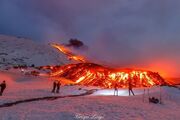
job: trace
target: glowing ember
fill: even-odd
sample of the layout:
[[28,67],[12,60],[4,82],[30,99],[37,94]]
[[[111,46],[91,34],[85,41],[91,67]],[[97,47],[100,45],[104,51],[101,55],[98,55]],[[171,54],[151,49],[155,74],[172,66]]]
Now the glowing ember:
[[87,60],[86,61],[85,57],[78,55],[76,55],[69,50],[68,48],[63,45],[59,44],[56,44],[52,43],[51,46],[57,49],[61,52],[65,54],[70,60],[73,60],[82,62],[86,62]]
[[130,81],[134,87],[147,87],[155,85],[161,85],[165,84],[165,82],[163,78],[157,73],[149,71],[141,70],[124,69],[124,70],[113,69],[101,66],[96,64],[90,63],[79,63],[77,64],[71,64],[64,66],[60,67],[51,73],[51,76],[54,76],[65,77],[65,78],[73,80],[75,83],[80,84],[87,85],[98,86],[106,88],[113,88],[116,83],[117,83],[119,88],[124,88],[128,87]]

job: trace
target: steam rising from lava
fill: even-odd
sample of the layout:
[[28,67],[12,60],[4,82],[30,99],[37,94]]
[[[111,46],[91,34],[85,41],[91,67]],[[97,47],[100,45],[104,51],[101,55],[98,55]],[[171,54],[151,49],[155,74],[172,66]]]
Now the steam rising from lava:
[[74,81],[74,83],[79,84],[87,85],[98,86],[106,88],[113,88],[116,83],[118,87],[122,87],[125,88],[129,86],[129,84],[131,84],[135,87],[147,87],[155,85],[161,85],[165,84],[165,82],[163,78],[157,73],[149,71],[144,70],[128,69],[114,69],[106,67],[96,64],[92,63],[88,63],[85,57],[77,55],[71,52],[71,50],[66,47],[66,46],[58,44],[51,44],[51,46],[57,49],[61,52],[63,53],[70,59],[81,62],[76,64],[71,64],[59,67],[53,67],[53,72],[49,75],[53,76],[66,77],[64,78],[70,79]]
[[180,57],[179,53],[180,49],[180,27],[179,23],[180,19],[180,0],[50,0],[0,0],[0,34],[9,34],[19,36],[19,35],[29,37],[37,40],[41,39],[43,43],[44,41],[53,42],[63,42],[73,37],[75,37],[81,40],[89,46],[89,56],[102,63],[102,60],[109,65],[117,67],[139,67],[157,71],[166,77],[180,77],[180,70],[179,72],[180,64]]
[[82,62],[86,62],[87,61],[85,57],[84,56],[76,55],[75,54],[71,52],[71,50],[66,47],[65,46],[60,44],[56,44],[52,43],[51,46],[57,49],[61,52],[65,54],[68,58],[69,60],[73,60]]

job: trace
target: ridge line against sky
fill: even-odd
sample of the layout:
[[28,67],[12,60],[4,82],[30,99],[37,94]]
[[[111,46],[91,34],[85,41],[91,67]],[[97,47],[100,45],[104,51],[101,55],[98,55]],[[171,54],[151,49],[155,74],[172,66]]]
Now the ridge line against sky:
[[179,25],[180,17],[180,0],[135,0],[137,1],[129,0],[93,0],[89,1],[85,0],[32,0],[0,0],[0,33],[12,35],[29,37],[40,42],[59,42],[61,43],[66,42],[71,38],[77,38],[81,40],[90,47],[87,53],[93,59],[110,63],[114,66],[123,67],[140,67],[147,68],[173,76],[180,76],[179,70],[180,66],[179,59],[180,61],[180,23]]

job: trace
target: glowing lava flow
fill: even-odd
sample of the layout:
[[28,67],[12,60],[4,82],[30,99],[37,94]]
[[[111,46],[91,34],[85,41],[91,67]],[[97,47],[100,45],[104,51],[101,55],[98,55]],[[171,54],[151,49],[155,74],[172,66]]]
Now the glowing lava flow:
[[102,66],[92,63],[79,63],[77,64],[71,64],[60,67],[51,73],[51,76],[54,76],[65,77],[65,78],[73,80],[76,84],[80,84],[93,86],[97,86],[107,88],[113,88],[115,84],[117,84],[119,88],[124,88],[128,87],[130,81],[134,87],[147,87],[155,85],[162,85],[166,84],[166,83],[162,77],[157,73],[149,71],[141,70],[124,69],[124,70],[113,69]]
[[163,85],[167,83],[164,80],[158,73],[144,70],[128,69],[114,69],[105,67],[97,64],[91,63],[87,63],[87,60],[82,56],[76,55],[73,53],[66,46],[58,44],[51,44],[51,46],[57,49],[61,52],[65,54],[69,59],[74,59],[72,60],[83,62],[81,63],[75,64],[71,64],[59,67],[57,66],[50,69],[54,72],[50,73],[51,76],[60,77],[64,77],[64,78],[72,80],[75,84],[81,84],[85,85],[96,86],[107,88],[113,88],[116,83],[119,88],[125,88],[129,86],[129,84],[131,84],[135,87],[147,87],[155,85]]
[[51,46],[57,49],[61,52],[65,54],[70,60],[73,60],[82,62],[86,62],[87,60],[86,61],[85,57],[78,55],[73,54],[68,48],[63,45],[59,44],[56,44],[52,43]]

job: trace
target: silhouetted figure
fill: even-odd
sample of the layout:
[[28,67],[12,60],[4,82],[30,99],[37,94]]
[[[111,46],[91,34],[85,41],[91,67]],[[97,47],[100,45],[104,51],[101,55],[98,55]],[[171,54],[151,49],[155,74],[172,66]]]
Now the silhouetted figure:
[[56,93],[59,93],[60,88],[61,84],[61,83],[62,82],[58,81],[56,87],[57,85]]
[[1,97],[6,87],[6,82],[4,80],[0,85],[1,89],[0,94]]
[[57,86],[57,81],[56,79],[53,83],[53,86],[52,93],[55,93],[55,90]]
[[117,95],[118,97],[118,85],[117,82],[114,86],[114,96],[116,96]]
[[158,102],[159,104],[159,99],[152,97],[153,98],[149,98],[149,102],[157,104]]
[[130,77],[129,82],[129,97],[131,94],[131,92],[134,96],[134,93],[132,89],[132,82],[131,84],[132,81]]

